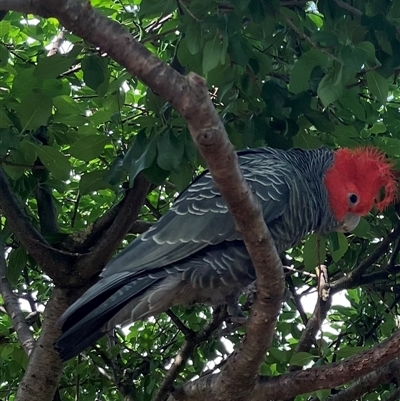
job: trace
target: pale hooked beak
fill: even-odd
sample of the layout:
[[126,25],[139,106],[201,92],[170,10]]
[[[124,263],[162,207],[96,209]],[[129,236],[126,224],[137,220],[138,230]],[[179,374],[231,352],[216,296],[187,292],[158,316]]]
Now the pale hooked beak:
[[350,213],[348,213],[341,222],[339,227],[335,230],[338,232],[350,232],[354,230],[356,228],[360,221],[360,216]]

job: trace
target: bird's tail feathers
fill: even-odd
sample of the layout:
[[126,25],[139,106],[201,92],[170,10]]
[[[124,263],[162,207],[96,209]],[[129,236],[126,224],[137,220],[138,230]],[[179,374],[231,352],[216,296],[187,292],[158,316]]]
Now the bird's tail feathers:
[[136,297],[138,297],[150,287],[164,278],[167,273],[164,271],[160,271],[150,275],[138,277],[132,282],[132,274],[119,273],[114,276],[110,276],[101,280],[85,293],[84,296],[69,308],[60,319],[60,323],[62,326],[63,333],[55,343],[55,347],[59,353],[61,359],[65,361],[73,357],[78,354],[95,341],[102,337],[107,331],[106,326],[107,322]]

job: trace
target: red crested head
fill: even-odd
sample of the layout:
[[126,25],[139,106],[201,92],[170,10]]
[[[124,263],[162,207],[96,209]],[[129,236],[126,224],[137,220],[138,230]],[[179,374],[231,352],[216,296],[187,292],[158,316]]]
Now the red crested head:
[[[340,221],[349,213],[360,216],[363,216],[369,213],[374,205],[381,211],[396,199],[397,187],[396,182],[392,168],[392,164],[386,160],[385,155],[380,151],[374,148],[360,148],[352,150],[345,148],[334,151],[334,160],[332,166],[327,170],[324,181],[328,192],[329,203],[332,211],[336,219]],[[382,188],[384,193],[381,197]]]

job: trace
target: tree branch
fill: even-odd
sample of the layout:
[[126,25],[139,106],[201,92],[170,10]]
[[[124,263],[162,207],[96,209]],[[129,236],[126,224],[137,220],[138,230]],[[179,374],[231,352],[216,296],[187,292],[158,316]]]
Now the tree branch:
[[[330,296],[327,301],[323,301],[320,297],[317,301],[312,315],[309,319],[305,329],[302,333],[301,337],[295,349],[295,353],[304,352],[309,352],[313,344],[315,344],[315,338],[323,323],[331,306],[332,300]],[[291,369],[291,371],[297,370],[299,369]]]
[[[332,388],[336,387],[357,379],[383,366],[396,358],[400,357],[400,331],[398,331],[387,340],[371,349],[330,365],[315,367],[298,372],[293,372],[279,376],[269,377],[261,377],[257,382],[253,391],[248,394],[247,401],[261,401],[277,399],[285,399],[321,389]],[[187,401],[201,401],[206,399],[209,401],[218,401],[218,375],[209,375],[196,381],[187,383],[181,388],[176,390],[170,398],[170,400]]]
[[228,315],[225,308],[218,308],[214,313],[213,320],[197,333],[189,333],[184,337],[186,337],[185,341],[174,360],[155,396],[152,401],[164,401],[168,396],[171,391],[173,391],[173,384],[180,371],[181,371],[197,346],[208,339],[211,335],[222,323],[226,319]]
[[332,295],[344,289],[351,288],[358,284],[366,270],[373,264],[381,257],[386,253],[391,243],[399,237],[400,233],[400,223],[393,231],[386,236],[376,248],[367,258],[363,260],[357,268],[347,275],[342,277],[329,285],[330,290]]
[[31,357],[26,371],[22,381],[19,386],[16,398],[19,401],[35,401],[52,400],[55,393],[62,373],[63,364],[53,346],[53,344],[60,334],[60,330],[56,325],[57,320],[65,309],[69,306],[70,302],[67,298],[64,290],[56,288],[53,291],[50,299],[46,306],[44,314],[44,320],[41,333]]
[[396,359],[390,362],[386,365],[378,369],[367,374],[359,379],[347,388],[334,395],[329,397],[326,401],[347,401],[361,399],[363,395],[373,390],[380,385],[384,384],[389,383],[396,378],[393,372],[398,372],[400,368],[400,361]]
[[112,255],[120,244],[131,227],[133,222],[137,217],[148,193],[151,184],[143,177],[139,175],[136,179],[133,188],[129,189],[125,200],[110,228],[102,236],[91,252],[80,259],[76,265],[76,271],[79,273],[78,278],[80,282],[99,273],[104,265]]
[[55,280],[61,276],[61,270],[67,266],[72,261],[64,255],[60,255],[55,249],[51,247],[34,226],[20,203],[14,194],[6,177],[0,166],[0,208],[7,220],[7,223],[25,248],[42,268],[44,272]]
[[12,288],[7,278],[7,269],[6,265],[4,243],[0,241],[0,292],[4,301],[4,305],[8,315],[11,319],[14,328],[25,352],[29,357],[35,346],[35,341],[24,316],[19,303],[18,297],[13,293]]
[[361,11],[341,0],[334,0],[335,2],[338,6],[339,7],[348,11],[354,15],[358,17],[360,17],[364,14]]

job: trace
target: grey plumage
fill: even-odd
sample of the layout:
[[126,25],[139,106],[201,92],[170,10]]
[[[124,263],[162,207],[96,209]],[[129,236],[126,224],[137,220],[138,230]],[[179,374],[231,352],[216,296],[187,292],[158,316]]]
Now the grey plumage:
[[[250,258],[223,199],[213,184],[210,174],[206,172],[195,180],[177,199],[169,211],[152,227],[107,264],[100,281],[91,288],[64,313],[60,320],[63,332],[56,345],[62,359],[67,360],[80,352],[117,324],[122,324],[155,315],[177,304],[205,303],[218,304],[247,286],[256,278]],[[323,183],[324,174],[333,162],[333,152],[327,149],[309,150],[294,149],[285,151],[262,148],[239,152],[239,162],[245,178],[262,205],[263,214],[279,253],[295,245],[310,231],[325,233],[335,230],[339,225],[329,209],[327,192]]]

